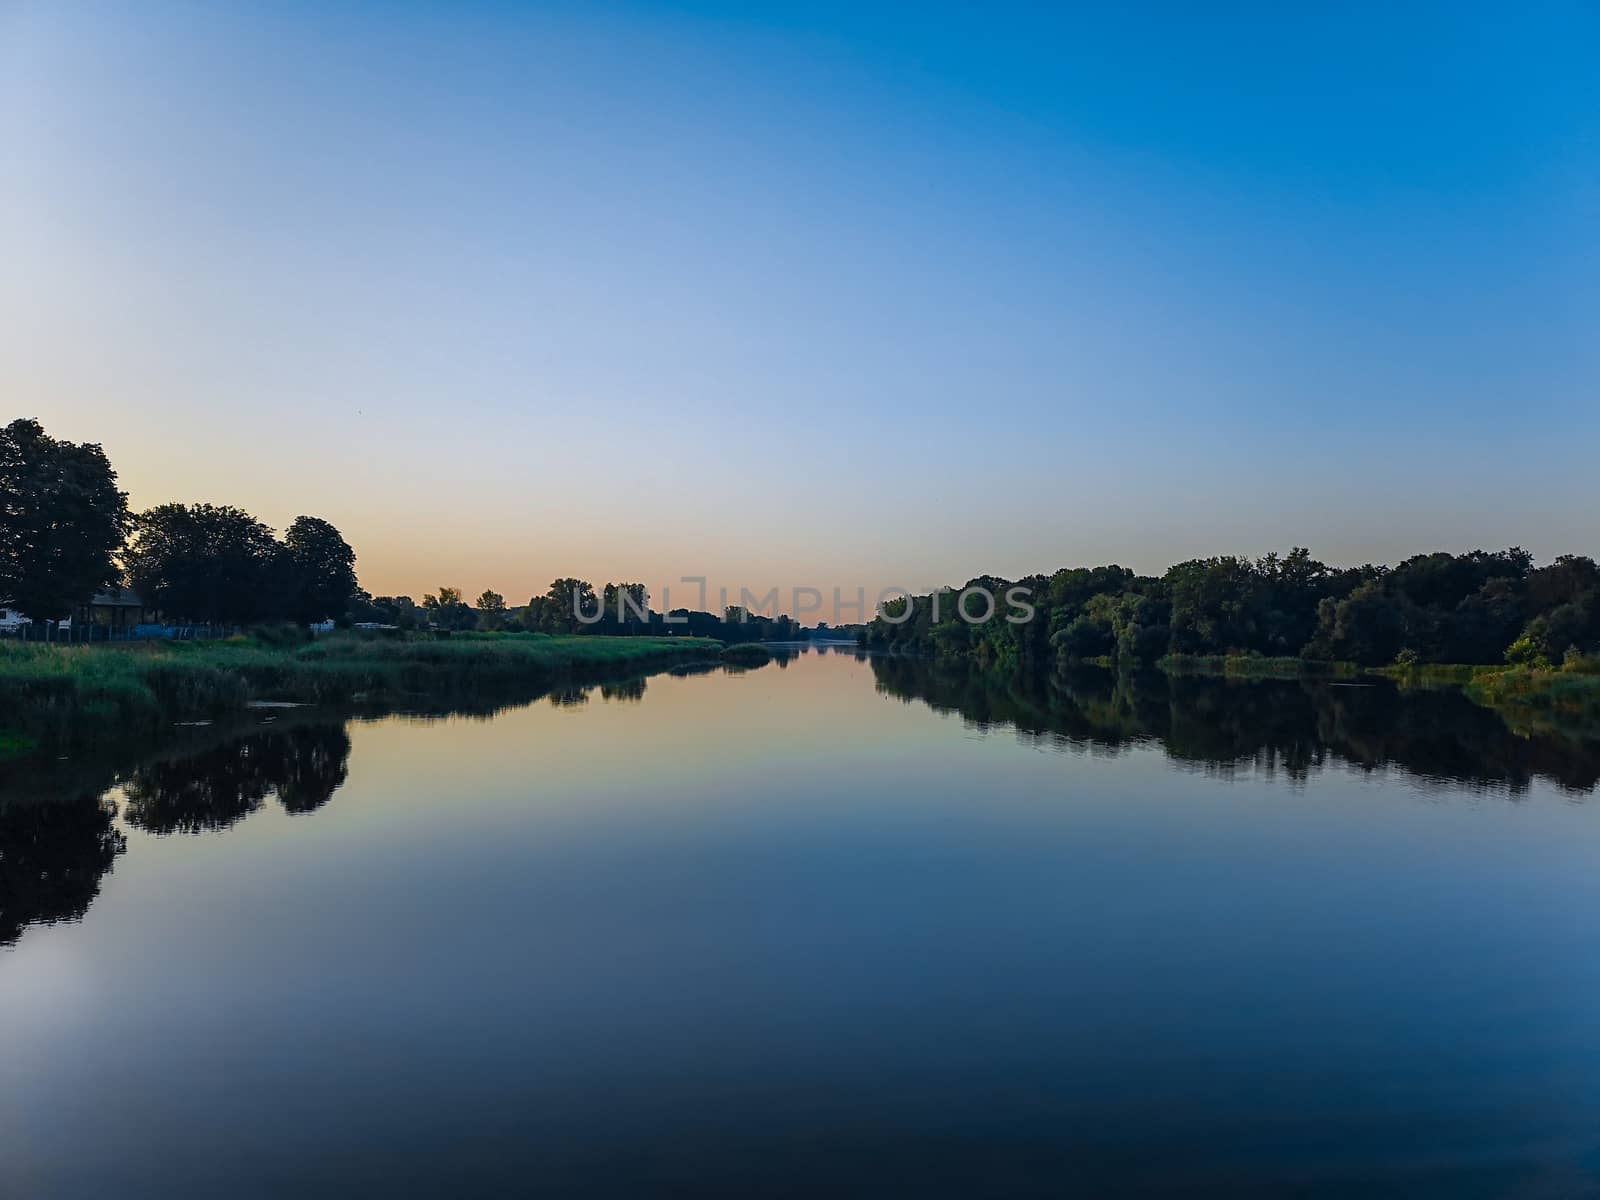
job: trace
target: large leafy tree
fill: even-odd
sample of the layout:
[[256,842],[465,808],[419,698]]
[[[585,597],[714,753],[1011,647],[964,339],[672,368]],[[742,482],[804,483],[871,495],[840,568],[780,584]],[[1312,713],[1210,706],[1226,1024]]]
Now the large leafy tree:
[[358,587],[354,551],[330,522],[314,517],[300,516],[290,526],[284,538],[283,553],[287,563],[288,593],[286,597],[288,612],[295,620],[307,623],[343,616]]
[[587,616],[595,615],[599,608],[599,601],[591,584],[572,576],[553,580],[546,593],[541,615],[541,629],[554,633],[587,631],[590,626],[575,615],[580,612]]
[[507,607],[503,595],[487,588],[478,598],[475,605],[477,626],[480,630],[493,631],[502,629],[506,622]]
[[625,624],[637,624],[647,620],[649,597],[648,589],[641,583],[605,583],[603,591],[603,610],[607,620]]
[[124,558],[129,582],[145,601],[160,608],[169,616],[215,624],[240,624],[270,616],[282,616],[279,592],[283,552],[271,529],[243,510],[227,506],[169,503],[149,510],[136,518],[136,539]]
[[0,430],[0,598],[36,621],[59,618],[119,577],[114,556],[124,543],[129,523],[126,494],[116,488],[117,477],[99,444],[78,444],[49,437],[37,421],[19,418]]

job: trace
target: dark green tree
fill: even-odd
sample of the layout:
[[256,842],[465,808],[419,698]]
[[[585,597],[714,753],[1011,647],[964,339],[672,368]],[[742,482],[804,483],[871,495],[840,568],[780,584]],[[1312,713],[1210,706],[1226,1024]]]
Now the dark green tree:
[[119,578],[114,556],[124,543],[129,524],[126,494],[116,488],[117,477],[99,444],[78,444],[50,438],[36,420],[19,418],[0,430],[0,597],[33,620],[57,619]]
[[546,610],[548,606],[547,597],[543,595],[532,596],[522,611],[522,626],[526,631],[535,632],[545,631],[545,622]]
[[229,506],[168,504],[150,509],[135,519],[136,539],[124,557],[128,581],[145,602],[178,619],[227,625],[291,615],[282,609],[282,551],[270,528],[243,510]]
[[643,583],[607,583],[603,590],[603,606],[607,628],[630,629],[644,623],[648,618],[639,614],[648,614],[649,592]]
[[503,628],[506,620],[506,604],[503,596],[487,588],[478,598],[475,605],[477,626],[478,630],[493,631]]
[[588,631],[590,626],[577,618],[578,611],[589,617],[598,612],[600,602],[591,583],[575,578],[567,577],[554,580],[546,593],[540,616],[540,628],[551,633]]
[[307,623],[343,616],[357,589],[354,552],[332,524],[319,518],[300,515],[290,526],[284,538],[284,550],[288,589],[287,602],[288,614],[297,621]]
[[426,594],[422,606],[426,618],[435,628],[452,631],[473,629],[477,623],[477,614],[463,601],[461,588],[441,586],[437,593]]

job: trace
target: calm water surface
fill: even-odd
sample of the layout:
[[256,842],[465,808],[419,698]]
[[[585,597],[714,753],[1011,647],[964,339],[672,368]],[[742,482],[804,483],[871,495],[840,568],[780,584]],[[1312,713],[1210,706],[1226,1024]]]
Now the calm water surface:
[[327,724],[284,712],[240,736],[202,729],[170,753],[13,788],[0,815],[0,1196],[36,1197],[456,1195],[985,1196],[1130,1195],[1556,1197],[1600,1194],[1600,745],[1522,736],[1454,695],[1408,699],[1382,688],[1085,678],[1023,684],[933,671],[925,664],[811,652],[757,671],[674,676],[555,695],[487,717],[388,717]]

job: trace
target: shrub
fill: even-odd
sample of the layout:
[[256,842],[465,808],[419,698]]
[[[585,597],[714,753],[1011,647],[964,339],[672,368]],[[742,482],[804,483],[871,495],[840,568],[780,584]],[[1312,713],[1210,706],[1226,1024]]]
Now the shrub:
[[770,651],[764,646],[758,643],[739,643],[724,648],[719,656],[723,662],[742,666],[758,666],[767,663],[771,657]]
[[1562,667],[1564,672],[1582,675],[1600,675],[1600,651],[1586,653],[1573,646],[1566,651]]
[[1506,651],[1505,660],[1510,665],[1549,670],[1551,665],[1534,639],[1525,634],[1511,644]]

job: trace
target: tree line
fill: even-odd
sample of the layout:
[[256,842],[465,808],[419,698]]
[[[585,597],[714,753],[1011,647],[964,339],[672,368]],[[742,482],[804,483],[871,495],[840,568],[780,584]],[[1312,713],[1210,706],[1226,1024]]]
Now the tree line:
[[643,584],[633,582],[607,583],[597,590],[590,582],[573,577],[554,579],[544,593],[532,596],[524,606],[510,607],[501,593],[487,589],[468,605],[460,588],[446,586],[425,595],[420,605],[411,596],[373,596],[359,591],[351,601],[347,616],[352,624],[388,625],[403,630],[427,628],[452,631],[527,632],[624,636],[696,636],[728,641],[793,640],[808,636],[797,620],[785,615],[770,617],[731,605],[721,614],[677,608],[665,614],[649,610],[650,594]]
[[226,505],[168,503],[134,514],[100,445],[53,439],[36,420],[19,419],[0,429],[0,600],[38,623],[64,618],[107,588],[124,584],[171,620],[223,626],[275,621],[312,622],[342,616],[357,588],[354,552],[332,524],[317,517],[299,516],[282,537],[244,510]]
[[869,624],[862,641],[875,648],[972,659],[985,664],[1097,660],[1151,664],[1167,656],[1254,655],[1377,665],[1427,663],[1559,665],[1570,654],[1589,656],[1600,650],[1600,570],[1589,556],[1563,555],[1538,568],[1527,551],[1514,547],[1503,551],[1417,554],[1394,566],[1329,567],[1301,548],[1256,559],[1228,556],[1189,560],[1172,566],[1161,576],[1141,576],[1119,565],[1065,569],[1012,581],[982,576],[966,584],[999,596],[1018,586],[1028,589],[1034,611],[1028,620],[968,622],[956,610],[957,593],[896,598]]
[[167,503],[135,514],[101,445],[52,439],[34,419],[19,419],[0,429],[0,601],[40,624],[68,616],[109,587],[127,586],[167,621],[229,627],[285,621],[382,624],[405,629],[534,631],[549,633],[696,635],[729,641],[791,639],[804,634],[790,616],[768,617],[731,608],[721,615],[677,609],[668,614],[650,612],[648,590],[636,582],[607,583],[598,591],[584,579],[560,578],[519,608],[509,607],[501,594],[487,589],[469,606],[459,588],[442,587],[418,603],[408,596],[371,596],[358,585],[355,553],[331,522],[302,515],[280,536],[242,508],[224,505]]

